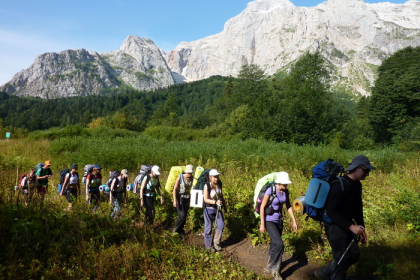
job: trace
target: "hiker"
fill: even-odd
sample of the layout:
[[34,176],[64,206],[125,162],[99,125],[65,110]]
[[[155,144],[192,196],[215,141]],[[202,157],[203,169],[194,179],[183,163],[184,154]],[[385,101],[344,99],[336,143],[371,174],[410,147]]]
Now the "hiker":
[[[97,210],[99,206],[100,198],[100,194],[99,187],[102,183],[102,174],[100,173],[101,169],[102,168],[98,165],[94,165],[92,172],[87,175],[86,180],[86,204],[92,204],[94,213],[96,213]],[[90,197],[89,199],[89,195],[90,193]]]
[[79,179],[79,175],[77,171],[78,169],[78,165],[76,164],[71,164],[70,168],[70,172],[66,174],[64,180],[63,185],[61,189],[60,195],[65,195],[68,202],[69,203],[68,210],[71,211],[74,202],[80,194],[81,192]]
[[159,166],[154,165],[151,169],[150,174],[146,175],[146,179],[143,179],[141,186],[140,192],[140,196],[141,206],[146,208],[146,222],[149,224],[153,224],[155,215],[154,201],[157,193],[159,194],[160,198],[160,203],[163,204],[163,198],[160,191],[161,185],[158,177],[160,174]]
[[51,162],[52,161],[47,160],[42,168],[39,168],[36,172],[37,188],[37,192],[41,197],[41,204],[43,204],[45,194],[48,192],[48,184],[49,178],[51,178],[53,174],[51,168],[50,170]]
[[332,249],[333,259],[329,264],[315,271],[315,276],[319,279],[333,279],[331,280],[345,279],[348,268],[357,261],[360,255],[357,239],[358,237],[364,245],[367,241],[363,213],[362,190],[362,185],[360,181],[365,179],[369,175],[370,171],[376,169],[365,155],[359,155],[354,157],[350,165],[346,170],[348,174],[342,177],[344,188],[342,191],[339,180],[332,183],[330,192],[326,207],[327,214],[333,222],[332,224],[325,223],[325,229],[327,237]]
[[115,218],[113,219],[115,220],[121,216],[121,205],[123,202],[123,196],[124,198],[125,203],[127,203],[127,189],[126,189],[128,177],[128,171],[127,169],[123,169],[118,176],[113,179],[112,180],[110,190],[109,202],[113,207],[113,209],[110,216]]
[[294,215],[289,196],[288,185],[292,183],[287,172],[280,172],[274,182],[275,186],[276,195],[271,204],[271,206],[274,211],[271,215],[266,214],[266,207],[271,195],[272,188],[268,188],[265,193],[260,209],[261,220],[260,229],[260,233],[268,232],[271,240],[269,251],[269,255],[266,270],[277,280],[281,280],[280,269],[282,259],[282,255],[284,251],[284,245],[281,237],[283,229],[283,222],[284,218],[282,214],[282,208],[284,203],[288,212],[292,220],[293,230],[297,232],[297,224]]
[[176,180],[174,185],[173,192],[173,206],[177,209],[178,217],[173,230],[173,233],[178,233],[182,238],[185,234],[184,227],[185,226],[190,203],[190,193],[193,183],[193,165],[187,165],[184,172],[179,175]]
[[35,186],[35,169],[31,168],[29,173],[24,176],[21,181],[19,186],[19,190],[21,191],[24,198],[24,199],[25,206],[28,206],[34,192]]
[[[211,252],[214,252],[222,250],[221,243],[222,234],[224,227],[224,215],[222,210],[222,206],[225,208],[222,190],[219,183],[219,177],[220,173],[215,169],[211,169],[209,172],[209,183],[206,183],[203,188],[203,194],[205,206],[203,210],[204,218],[204,230],[205,248]],[[214,232],[214,239],[211,235],[212,233],[213,221],[215,221],[217,226]]]

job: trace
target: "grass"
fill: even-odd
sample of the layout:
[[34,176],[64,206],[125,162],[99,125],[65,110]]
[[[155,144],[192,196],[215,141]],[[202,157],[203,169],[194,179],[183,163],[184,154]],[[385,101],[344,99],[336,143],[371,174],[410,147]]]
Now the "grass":
[[[364,190],[363,194],[365,219],[370,243],[361,247],[361,260],[351,268],[356,273],[381,279],[420,279],[417,267],[420,262],[420,198],[418,191],[420,164],[415,155],[401,153],[391,149],[360,151],[343,150],[326,146],[303,146],[252,139],[243,141],[238,139],[215,139],[200,141],[163,141],[142,135],[129,137],[103,138],[87,137],[59,138],[52,140],[0,140],[0,228],[2,248],[7,248],[0,253],[0,276],[6,279],[15,274],[24,278],[103,278],[112,274],[114,279],[201,279],[205,278],[256,279],[256,275],[243,269],[226,257],[219,255],[210,255],[200,249],[186,245],[166,231],[173,226],[176,215],[173,208],[170,194],[165,194],[165,203],[157,208],[156,226],[152,229],[143,227],[137,199],[131,192],[129,202],[124,208],[124,218],[114,223],[109,217],[110,206],[104,201],[99,213],[93,216],[83,201],[76,203],[74,211],[69,213],[63,210],[67,204],[63,198],[51,193],[47,196],[43,211],[37,202],[28,208],[22,207],[13,188],[18,174],[48,159],[52,161],[54,175],[52,185],[57,185],[59,170],[73,163],[78,163],[80,167],[88,163],[100,163],[104,168],[104,175],[110,170],[129,169],[132,182],[141,164],[156,164],[161,166],[163,185],[171,166],[190,164],[207,168],[216,168],[220,171],[228,204],[225,236],[234,239],[252,238],[257,243],[269,242],[268,235],[259,233],[258,221],[253,218],[252,209],[253,190],[258,179],[270,172],[284,170],[289,172],[292,182],[290,189],[292,200],[304,194],[311,175],[311,167],[329,157],[344,165],[350,162],[352,157],[358,154],[366,154],[378,169],[363,182]],[[290,219],[286,218],[286,230],[283,235],[287,253],[300,257],[305,257],[321,266],[331,259],[331,251],[326,240],[322,238],[318,223],[296,214],[299,227],[297,234],[291,231]],[[191,210],[186,228],[195,231],[202,231],[203,221],[201,210]],[[216,263],[220,264],[221,269],[208,270]]]

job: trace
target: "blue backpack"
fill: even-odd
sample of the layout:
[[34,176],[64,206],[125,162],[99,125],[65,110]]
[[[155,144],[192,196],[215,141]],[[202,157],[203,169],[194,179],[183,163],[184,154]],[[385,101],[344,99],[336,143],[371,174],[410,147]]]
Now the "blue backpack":
[[331,184],[339,179],[342,191],[344,191],[344,187],[343,180],[339,175],[343,175],[345,171],[343,167],[337,163],[332,159],[327,159],[313,167],[312,172],[312,178],[309,184],[304,198],[305,204],[305,212],[307,215],[306,221],[309,217],[317,221],[324,222],[330,224],[334,223],[327,214],[325,209],[329,194],[330,190]]

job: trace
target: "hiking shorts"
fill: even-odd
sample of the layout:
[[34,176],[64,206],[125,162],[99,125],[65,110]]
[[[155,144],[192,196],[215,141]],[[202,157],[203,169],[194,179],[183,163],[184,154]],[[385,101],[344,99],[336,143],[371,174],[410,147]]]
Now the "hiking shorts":
[[40,194],[46,194],[47,192],[47,186],[37,186],[37,193]]

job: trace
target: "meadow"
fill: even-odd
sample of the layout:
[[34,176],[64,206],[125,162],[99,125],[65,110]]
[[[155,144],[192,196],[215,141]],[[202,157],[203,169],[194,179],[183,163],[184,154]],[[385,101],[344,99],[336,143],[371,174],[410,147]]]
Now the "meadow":
[[[256,246],[269,241],[268,235],[259,233],[259,225],[252,212],[254,188],[259,178],[274,171],[287,171],[293,183],[289,188],[292,200],[304,194],[311,175],[311,168],[320,161],[330,158],[345,166],[358,154],[366,154],[377,169],[363,182],[364,190],[363,196],[365,219],[369,240],[367,246],[361,246],[361,259],[351,269],[358,274],[378,279],[420,279],[418,265],[420,261],[420,200],[419,187],[420,165],[418,153],[402,153],[390,148],[360,151],[342,149],[329,146],[296,145],[257,139],[242,140],[234,137],[199,141],[167,141],[144,135],[118,135],[114,132],[105,137],[96,137],[81,135],[74,137],[57,137],[52,140],[36,138],[0,140],[0,245],[0,278],[31,279],[102,279],[106,278],[121,279],[258,279],[257,275],[244,269],[222,254],[210,254],[200,248],[188,245],[170,233],[177,215],[172,206],[171,194],[164,193],[165,203],[157,207],[157,218],[153,228],[143,226],[143,210],[138,207],[137,197],[131,192],[122,218],[114,222],[109,216],[110,206],[104,200],[98,214],[92,214],[82,199],[77,202],[72,212],[65,211],[67,204],[64,198],[57,195],[55,188],[59,180],[59,171],[75,162],[81,167],[90,163],[99,163],[104,169],[105,179],[110,170],[129,169],[129,181],[133,182],[141,164],[155,164],[161,167],[163,185],[172,166],[191,164],[208,168],[217,168],[221,173],[227,205],[225,237],[237,240],[250,238]],[[291,229],[290,219],[286,218],[286,230],[283,235],[287,254],[306,259],[321,266],[331,259],[331,252],[317,222],[296,213],[299,229],[295,234]],[[24,207],[18,193],[14,189],[18,176],[48,159],[52,160],[54,176],[50,185],[50,191],[43,206],[36,200],[28,207]],[[203,222],[201,211],[196,209],[192,211],[186,227],[189,232],[198,232],[202,230]]]

